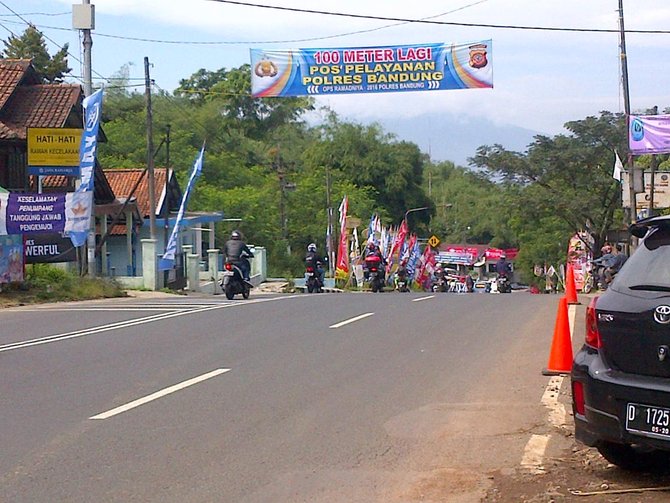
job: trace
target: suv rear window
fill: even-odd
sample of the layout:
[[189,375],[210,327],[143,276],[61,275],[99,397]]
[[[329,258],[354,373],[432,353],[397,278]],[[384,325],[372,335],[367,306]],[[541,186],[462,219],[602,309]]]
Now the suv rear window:
[[636,250],[617,274],[612,285],[612,289],[619,290],[626,288],[631,290],[648,291],[670,291],[670,229],[664,227],[653,230],[640,244]]

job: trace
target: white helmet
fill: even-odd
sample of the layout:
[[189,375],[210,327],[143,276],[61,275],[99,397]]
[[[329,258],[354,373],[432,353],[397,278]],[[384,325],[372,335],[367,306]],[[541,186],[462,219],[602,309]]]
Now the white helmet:
[[308,251],[311,252],[315,252],[317,251],[317,247],[315,243],[310,243],[307,248]]

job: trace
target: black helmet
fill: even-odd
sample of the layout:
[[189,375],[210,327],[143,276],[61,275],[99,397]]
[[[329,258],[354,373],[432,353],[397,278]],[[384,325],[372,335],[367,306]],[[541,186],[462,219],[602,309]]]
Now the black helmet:
[[241,239],[241,235],[239,231],[235,230],[231,232],[231,239],[236,240],[237,240]]

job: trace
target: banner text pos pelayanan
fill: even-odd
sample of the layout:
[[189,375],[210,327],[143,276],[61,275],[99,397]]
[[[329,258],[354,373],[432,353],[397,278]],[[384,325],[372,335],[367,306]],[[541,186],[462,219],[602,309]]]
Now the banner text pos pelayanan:
[[492,88],[492,40],[487,40],[465,44],[422,44],[374,47],[279,50],[251,49],[252,97],[294,96],[442,90],[454,89]]

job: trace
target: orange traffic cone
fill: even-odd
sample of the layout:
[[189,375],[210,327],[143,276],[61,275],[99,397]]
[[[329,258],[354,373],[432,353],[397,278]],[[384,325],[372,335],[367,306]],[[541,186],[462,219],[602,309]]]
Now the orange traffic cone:
[[558,309],[550,355],[547,367],[542,372],[543,375],[556,375],[569,374],[571,370],[573,357],[571,336],[568,317],[567,299],[563,296],[559,301]]
[[576,287],[573,268],[572,264],[568,264],[567,266],[565,282],[565,297],[568,304],[579,304],[576,291]]

